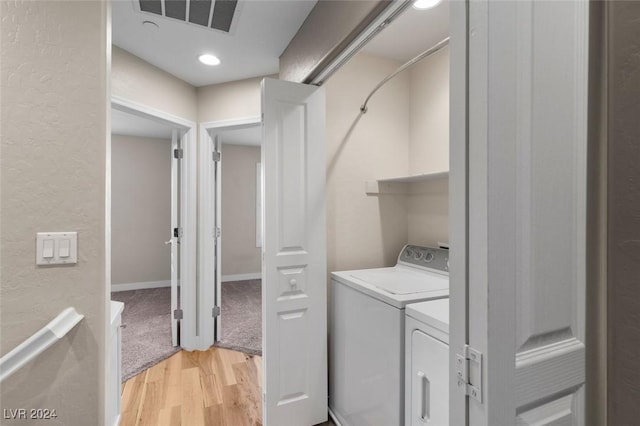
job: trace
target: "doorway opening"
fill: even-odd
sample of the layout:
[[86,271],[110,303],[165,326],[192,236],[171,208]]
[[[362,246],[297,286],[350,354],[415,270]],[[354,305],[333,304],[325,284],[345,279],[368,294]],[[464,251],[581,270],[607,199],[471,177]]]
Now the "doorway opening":
[[199,243],[199,272],[202,282],[208,284],[201,287],[202,301],[214,301],[214,317],[203,324],[203,332],[209,339],[201,341],[204,348],[214,344],[258,355],[262,352],[262,309],[261,305],[262,283],[262,191],[260,167],[262,133],[260,116],[247,119],[202,123],[200,127],[200,194],[201,210],[199,226],[201,230],[210,230],[212,238],[200,238]]
[[216,211],[219,216],[221,266],[220,273],[221,326],[216,345],[250,354],[262,354],[262,222],[261,127],[256,125],[246,127],[220,131],[214,135],[217,150],[220,154],[216,166],[220,169],[217,175],[220,190],[216,195],[216,203],[220,206]]
[[189,182],[193,167],[189,163],[193,150],[192,125],[179,119],[121,99],[113,99],[109,172],[108,178],[110,185],[107,197],[107,214],[109,250],[109,272],[112,300],[124,303],[122,318],[122,379],[126,380],[176,352],[188,342],[191,328],[183,315],[188,288],[196,269],[188,271],[194,257],[192,245],[195,235],[194,206],[185,187]]

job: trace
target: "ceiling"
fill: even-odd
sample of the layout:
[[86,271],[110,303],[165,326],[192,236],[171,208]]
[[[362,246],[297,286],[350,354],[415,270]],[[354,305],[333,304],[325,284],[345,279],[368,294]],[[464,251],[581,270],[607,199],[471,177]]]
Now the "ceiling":
[[223,144],[227,144],[247,146],[260,146],[262,138],[262,127],[259,125],[254,126],[243,129],[231,130],[220,133],[220,139]]
[[111,133],[121,135],[157,138],[172,139],[172,127],[147,119],[141,117],[117,110],[112,108],[111,113]]
[[434,8],[423,10],[419,10],[410,6],[387,27],[383,30],[363,48],[362,52],[406,62],[449,36],[449,5],[448,0],[444,0]]
[[[113,0],[112,5],[112,36],[113,44],[197,87],[207,85],[278,73],[279,65],[278,59],[315,4],[317,0],[242,0],[238,1],[229,33],[141,11],[137,0]],[[197,58],[202,53],[216,54],[222,62],[219,66],[211,67],[200,63]],[[151,21],[158,25],[142,24],[145,20]]]

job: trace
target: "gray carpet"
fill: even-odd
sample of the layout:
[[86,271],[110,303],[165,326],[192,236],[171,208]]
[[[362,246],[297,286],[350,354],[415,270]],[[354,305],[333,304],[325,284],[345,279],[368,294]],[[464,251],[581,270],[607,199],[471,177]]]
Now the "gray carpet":
[[222,283],[222,307],[221,311],[222,329],[222,339],[215,345],[251,354],[262,355],[262,321],[261,290],[261,280],[257,280],[251,280],[227,282]]
[[[111,294],[112,300],[124,302],[125,306],[122,316],[122,376],[123,382],[181,350],[177,347],[172,347],[171,341],[170,287],[163,288],[115,292]],[[226,282],[222,284],[222,339],[215,345],[251,354],[261,355],[262,343],[261,280]]]
[[171,343],[170,287],[163,288],[115,292],[111,294],[112,300],[120,301],[125,303],[122,319],[122,377],[124,381],[163,360],[180,350],[179,346],[174,348]]

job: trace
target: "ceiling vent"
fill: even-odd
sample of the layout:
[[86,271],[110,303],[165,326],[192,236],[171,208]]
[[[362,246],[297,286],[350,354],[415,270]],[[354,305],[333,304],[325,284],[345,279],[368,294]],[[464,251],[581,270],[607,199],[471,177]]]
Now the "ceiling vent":
[[142,12],[146,12],[174,19],[229,33],[237,4],[237,0],[138,0],[139,7]]

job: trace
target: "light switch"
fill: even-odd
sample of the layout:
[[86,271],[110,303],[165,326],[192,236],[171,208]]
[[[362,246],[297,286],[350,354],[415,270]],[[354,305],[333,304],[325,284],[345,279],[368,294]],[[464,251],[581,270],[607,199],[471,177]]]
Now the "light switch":
[[43,242],[42,257],[46,259],[50,259],[54,257],[54,251],[55,243],[53,239],[45,239]]
[[43,232],[37,233],[36,244],[36,264],[41,266],[48,265],[68,265],[77,263],[77,232]]
[[61,258],[68,258],[70,255],[70,240],[68,239],[61,239],[59,242],[59,251],[58,256]]

